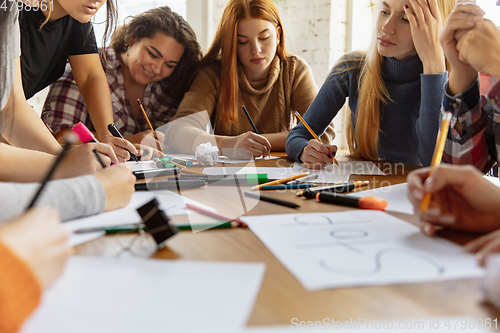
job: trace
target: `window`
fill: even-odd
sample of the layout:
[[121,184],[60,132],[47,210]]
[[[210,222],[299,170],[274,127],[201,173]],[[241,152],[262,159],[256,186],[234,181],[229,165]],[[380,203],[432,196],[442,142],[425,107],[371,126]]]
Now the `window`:
[[[123,25],[124,21],[127,17],[136,15],[153,8],[166,5],[186,19],[186,10],[187,12],[186,0],[143,0],[139,1],[135,0],[117,0],[118,6],[118,19],[117,24],[118,26]],[[98,45],[101,46],[105,28],[106,8],[102,7],[95,16],[93,21]]]

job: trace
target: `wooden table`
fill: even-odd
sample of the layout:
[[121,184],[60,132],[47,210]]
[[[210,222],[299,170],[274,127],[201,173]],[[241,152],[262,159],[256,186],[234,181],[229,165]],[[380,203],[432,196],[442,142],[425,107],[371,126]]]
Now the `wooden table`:
[[[181,232],[167,242],[168,246],[155,254],[155,258],[167,259],[228,262],[262,262],[266,264],[266,273],[249,322],[248,326],[267,325],[290,325],[293,318],[303,321],[321,321],[325,318],[332,318],[336,321],[347,321],[363,318],[371,321],[380,320],[412,319],[445,316],[467,316],[493,320],[499,317],[500,312],[487,303],[483,302],[477,279],[461,280],[427,283],[337,289],[311,292],[307,291],[271,253],[250,230],[239,228],[233,229],[217,229],[194,233],[190,231]],[[266,194],[302,204],[299,209],[292,209],[265,202],[259,202],[256,207],[249,211],[246,215],[284,214],[298,212],[332,212],[348,210],[349,208],[319,203],[314,200],[307,200],[294,196],[295,191],[278,192]],[[375,163],[387,176],[351,176],[350,180],[371,180],[370,188],[358,188],[357,191],[406,182],[407,174],[418,167],[387,162]],[[235,198],[227,193],[227,188],[220,186],[216,188],[211,185],[208,197],[206,188],[185,191],[182,194],[206,204],[210,205],[227,214],[234,213],[232,202]],[[471,235],[455,232],[448,232],[442,236],[461,244],[471,239]],[[255,166],[290,166],[292,162],[284,157],[276,160],[258,162]],[[417,218],[404,214],[390,213],[411,223],[417,223]],[[89,254],[88,248],[93,248],[94,255],[96,246],[88,245],[79,246],[76,253]],[[110,236],[95,242],[110,241]],[[340,156],[338,160],[348,160]]]

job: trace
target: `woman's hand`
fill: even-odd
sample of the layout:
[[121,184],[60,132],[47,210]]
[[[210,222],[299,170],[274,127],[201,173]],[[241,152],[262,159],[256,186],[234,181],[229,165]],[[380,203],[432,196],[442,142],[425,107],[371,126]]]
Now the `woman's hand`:
[[139,144],[142,149],[147,149],[146,147],[154,148],[154,149],[162,151],[164,150],[164,146],[165,136],[163,132],[157,131],[145,130],[147,131],[140,132],[130,136],[127,136],[124,138],[134,144]]
[[462,63],[466,63],[473,67],[475,71],[485,74],[490,74],[497,80],[500,76],[500,33],[494,23],[489,20],[484,19],[476,23],[474,27],[465,33],[463,35],[457,43],[457,49],[459,53],[459,59]]
[[404,8],[405,12],[410,24],[412,38],[416,50],[423,64],[424,74],[435,74],[445,72],[445,60],[442,48],[439,43],[439,33],[442,27],[441,16],[436,0],[410,0],[410,8]]
[[109,211],[124,207],[130,202],[131,197],[135,190],[134,186],[136,178],[132,173],[132,167],[127,165],[116,165],[93,174],[96,177],[101,181],[105,190],[106,200],[105,211]]
[[490,232],[500,228],[500,188],[483,178],[482,173],[472,166],[458,166],[442,164],[436,167],[431,178],[428,178],[429,168],[415,170],[408,175],[408,197],[414,207],[416,213],[420,213],[420,205],[425,193],[432,193],[432,198],[429,208],[425,214],[421,216],[423,232],[429,235],[434,235],[436,225],[460,230],[476,232]]
[[264,137],[252,132],[247,132],[240,135],[229,137],[229,136],[220,138],[218,144],[221,149],[222,154],[229,157],[239,159],[250,159],[258,157],[264,157],[268,156],[271,150],[271,143]]
[[58,214],[55,210],[44,208],[34,208],[25,214],[13,220],[9,223],[0,226],[0,240],[16,254],[21,259],[26,262],[38,279],[43,288],[48,287],[62,272],[66,261],[71,253],[71,249],[68,245],[67,240],[69,235],[67,230],[62,227]]
[[85,143],[77,146],[69,150],[59,166],[56,170],[54,177],[55,179],[68,178],[89,174],[98,170],[102,169],[102,167],[97,160],[93,153],[93,149],[96,149],[100,155],[104,163],[108,166],[112,163],[118,163],[118,160],[111,146],[103,143]]
[[137,150],[133,144],[127,140],[121,138],[110,136],[104,136],[101,140],[102,143],[106,143],[111,146],[115,153],[117,158],[120,163],[124,163],[130,159],[130,155],[128,151],[134,154],[138,154]]
[[323,168],[328,165],[333,163],[333,158],[336,154],[337,150],[338,149],[336,145],[325,145],[315,139],[311,139],[308,144],[304,149],[300,157],[300,159],[303,163],[305,167],[312,169],[319,169]]
[[458,41],[471,29],[476,25],[476,23],[482,20],[485,13],[479,6],[469,1],[458,1],[455,7],[447,19],[441,32],[439,40],[449,64],[449,94],[455,95],[464,91],[477,79],[477,71],[466,62],[461,61],[457,47]]

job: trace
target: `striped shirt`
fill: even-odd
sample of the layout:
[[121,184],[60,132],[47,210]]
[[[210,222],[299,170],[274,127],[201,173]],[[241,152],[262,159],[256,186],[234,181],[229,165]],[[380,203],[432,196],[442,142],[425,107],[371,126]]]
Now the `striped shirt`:
[[485,96],[480,96],[479,83],[477,79],[468,89],[461,93],[454,96],[447,95],[448,87],[447,83],[445,87],[445,96],[443,102],[443,107],[445,111],[451,111],[453,114],[443,156],[443,162],[455,164],[472,164],[480,170],[486,173],[497,160],[498,152],[500,149],[500,85],[498,81],[493,84],[488,90]]
[[[85,105],[85,102],[75,82],[71,67],[67,64],[64,74],[60,79],[51,85],[43,108],[41,117],[51,132],[55,135],[59,132],[68,128],[79,122],[84,123],[90,130],[95,132],[94,128]],[[107,64],[102,64],[106,75],[111,95],[114,123],[122,135],[129,136],[149,129],[147,122],[141,112],[136,120],[133,114],[131,105],[126,92],[123,76],[121,70],[122,66],[112,47],[106,47]],[[161,81],[147,85],[144,91],[143,102],[146,113],[154,128],[158,128],[166,123],[175,115],[178,105],[174,104],[173,99],[168,96],[168,90]]]

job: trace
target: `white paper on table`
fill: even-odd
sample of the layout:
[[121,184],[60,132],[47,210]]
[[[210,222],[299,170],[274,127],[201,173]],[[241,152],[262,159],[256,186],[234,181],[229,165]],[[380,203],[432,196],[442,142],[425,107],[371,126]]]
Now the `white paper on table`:
[[124,163],[133,167],[133,171],[149,170],[154,169],[158,169],[153,161],[141,161],[137,162],[133,161],[128,161]]
[[89,333],[111,332],[130,333],[142,332],[157,333],[187,331],[196,329],[201,332],[205,329],[230,329],[234,331],[244,326],[248,319],[261,284],[265,269],[265,265],[261,263],[219,263],[141,259],[122,259],[75,256],[69,260],[62,276],[45,293],[39,307],[21,330],[22,333]]
[[332,165],[320,170],[315,170],[304,168],[301,164],[296,164],[292,167],[285,168],[273,167],[259,167],[249,166],[241,168],[242,167],[208,167],[203,170],[204,173],[211,175],[241,174],[256,173],[267,173],[269,179],[280,179],[289,177],[306,172],[310,172],[312,175],[316,174],[320,177],[309,182],[322,183],[335,183],[348,181],[351,174],[385,175],[372,161],[339,161],[340,166]]
[[500,187],[500,179],[498,177],[484,176],[484,178],[485,178],[489,181],[494,184],[498,187]]
[[401,184],[393,185],[370,190],[352,193],[349,193],[349,195],[357,197],[377,196],[382,198],[386,200],[388,204],[386,211],[399,212],[409,214],[414,214],[413,206],[407,197],[407,183],[403,183]]
[[249,226],[252,231],[295,277],[308,290],[374,285],[409,283],[480,277],[484,275],[484,271],[477,266],[474,255],[466,252],[462,247],[444,239],[424,236],[416,226],[379,211],[356,210],[337,213],[321,213],[274,215],[249,217],[242,218]]
[[[269,156],[265,158],[259,157],[251,159],[232,159],[226,156],[219,156],[218,158],[218,162],[221,163],[229,164],[250,163],[256,161],[279,159],[279,157],[273,156]],[[175,154],[171,156],[173,156],[179,158],[195,161],[197,160],[195,156],[196,155],[180,154]]]
[[[365,318],[353,318],[352,321],[337,321],[331,318],[327,318],[323,320],[322,326],[312,324],[313,326],[307,326],[307,319],[299,326],[300,322],[299,319],[287,326],[282,326],[250,328],[240,332],[242,333],[282,333],[302,331],[319,330],[332,330],[336,332],[350,332],[363,333],[388,332],[392,331],[396,332],[421,333],[455,333],[459,332],[476,333],[486,333],[491,331],[480,327],[485,327],[485,321],[483,318],[461,317],[437,317],[433,318],[417,318],[394,320],[386,320],[376,321]],[[489,326],[495,329],[496,322],[489,320]]]
[[[80,229],[103,227],[109,227],[129,224],[140,223],[141,218],[137,211],[137,209],[153,199],[156,198],[160,205],[160,208],[169,216],[182,215],[192,213],[192,211],[186,209],[185,203],[189,203],[193,205],[209,211],[215,212],[217,210],[194,200],[187,198],[168,190],[162,190],[160,191],[138,191],[133,194],[130,203],[124,208],[91,216],[70,221],[63,223],[63,225],[68,231],[73,232]],[[105,234],[101,232],[88,234],[72,234],[69,241],[72,247],[93,240]]]
[[293,170],[297,173],[311,172],[311,175],[318,175],[318,178],[308,182],[323,183],[333,183],[344,182],[349,180],[350,175],[385,175],[372,161],[339,161],[339,167],[335,164],[331,164],[320,170],[314,170],[306,168],[300,163],[294,163]]

